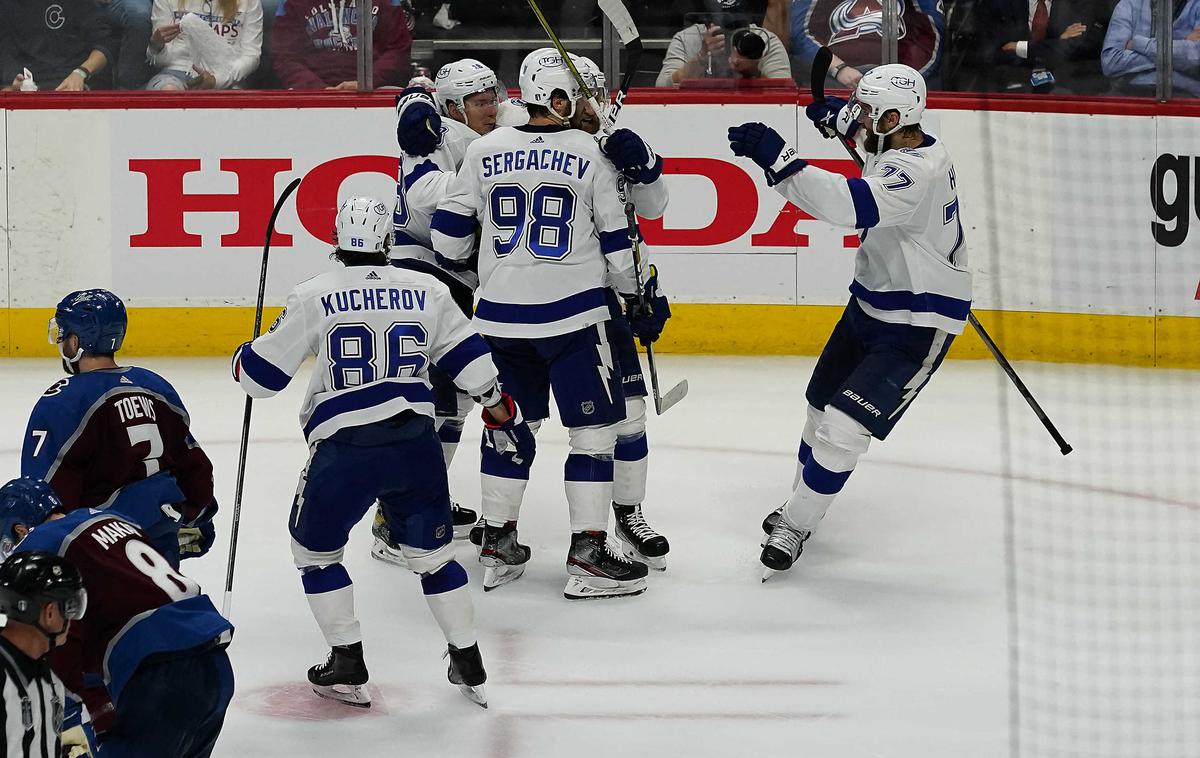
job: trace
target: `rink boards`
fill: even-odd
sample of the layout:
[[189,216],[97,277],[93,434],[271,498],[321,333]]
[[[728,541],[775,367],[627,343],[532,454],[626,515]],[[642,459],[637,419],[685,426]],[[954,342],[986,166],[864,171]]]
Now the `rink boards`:
[[[0,282],[0,355],[47,355],[45,327],[54,303],[71,288],[110,287],[129,302],[133,322],[126,349],[133,354],[225,355],[251,331],[263,232],[276,193],[293,178],[304,177],[296,196],[281,215],[266,289],[272,314],[292,285],[327,268],[335,202],[352,194],[394,195],[394,120],[389,96],[349,96],[342,100],[283,94],[254,99],[250,110],[242,96],[113,99],[96,93],[85,97],[39,95],[36,100],[0,95],[4,125],[0,228],[7,255]],[[1200,367],[1200,247],[1190,231],[1197,223],[1200,140],[1192,108],[1125,101],[935,99],[925,126],[947,143],[953,156],[979,316],[1013,359]],[[689,353],[808,354],[817,352],[846,299],[857,237],[801,214],[765,185],[761,171],[727,151],[726,127],[749,120],[764,120],[796,143],[802,156],[829,170],[853,173],[853,165],[835,142],[821,139],[804,118],[795,94],[760,93],[728,105],[711,95],[657,93],[635,97],[621,116],[664,156],[673,201],[665,217],[642,225],[676,312],[661,349]],[[979,341],[970,335],[956,343],[952,357],[984,357]]]

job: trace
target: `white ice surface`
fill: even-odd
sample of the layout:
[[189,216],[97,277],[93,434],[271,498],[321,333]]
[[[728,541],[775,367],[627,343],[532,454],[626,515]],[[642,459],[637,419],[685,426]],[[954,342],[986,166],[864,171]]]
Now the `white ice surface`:
[[[491,709],[473,707],[445,679],[442,638],[425,605],[416,576],[370,559],[368,518],[354,531],[346,563],[355,584],[376,707],[363,712],[314,698],[305,683],[305,670],[328,652],[307,607],[289,552],[285,520],[306,451],[296,420],[302,382],[255,406],[233,608],[237,694],[215,755],[314,758],[400,755],[520,758],[617,753],[645,756],[916,756],[942,758],[1007,756],[1009,747],[1008,630],[1006,614],[1003,489],[1002,438],[1005,415],[1018,443],[1011,448],[1017,484],[1046,482],[1078,499],[1113,451],[1082,449],[1064,460],[990,362],[947,363],[886,443],[874,443],[794,570],[759,584],[759,521],[786,497],[790,485],[812,358],[661,357],[665,384],[687,376],[692,394],[668,414],[650,419],[651,470],[646,515],[672,541],[668,572],[651,576],[648,592],[639,598],[572,603],[562,598],[568,533],[561,478],[566,436],[553,421],[545,426],[521,521],[521,537],[534,551],[525,578],[484,596],[473,551],[464,543],[458,554],[471,576]],[[220,505],[218,544],[208,556],[184,566],[221,605],[243,401],[223,359],[147,359],[138,362],[170,378],[189,407],[196,436],[214,460]],[[1194,386],[1194,373],[1023,364],[1021,368],[1065,432],[1111,428],[1125,416],[1104,420],[1105,404],[1069,402],[1079,382],[1122,396],[1129,383]],[[5,479],[18,470],[18,439],[36,395],[59,376],[55,361],[5,361],[0,376],[0,409],[9,441],[0,448]],[[478,503],[478,422],[472,419],[451,472],[451,493],[466,506]],[[1153,492],[1153,481],[1130,485],[1148,500],[1193,497],[1195,492]]]

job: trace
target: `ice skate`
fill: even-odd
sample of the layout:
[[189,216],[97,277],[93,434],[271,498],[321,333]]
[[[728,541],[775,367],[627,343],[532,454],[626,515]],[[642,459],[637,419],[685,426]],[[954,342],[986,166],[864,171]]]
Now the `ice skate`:
[[644,563],[628,560],[614,551],[607,541],[607,534],[602,531],[587,531],[573,534],[571,546],[567,561],[569,579],[563,593],[568,600],[637,595],[645,591],[648,569]]
[[450,505],[453,527],[454,540],[461,540],[467,538],[468,534],[476,523],[478,516],[474,510],[464,507],[452,499]]
[[371,698],[365,686],[368,680],[368,673],[363,657],[362,642],[344,646],[333,646],[325,663],[308,669],[308,678],[313,687],[313,691],[321,697],[339,701],[351,706],[366,708],[371,706]]
[[769,537],[778,522],[781,515],[786,506],[786,500],[785,503],[770,513],[763,519],[762,524],[763,537],[760,541],[760,547],[765,547]]
[[480,563],[485,566],[484,583],[485,592],[516,580],[524,573],[525,565],[531,555],[530,549],[517,541],[516,521],[510,521],[500,528],[485,523],[480,554]]
[[615,526],[614,535],[617,539],[626,558],[644,563],[651,569],[658,571],[666,571],[666,555],[669,551],[669,544],[666,538],[655,531],[646,521],[640,505],[620,505],[614,502]]
[[452,645],[448,646],[447,654],[450,660],[447,674],[450,682],[458,686],[463,695],[472,702],[485,709],[488,707],[485,688],[486,674],[477,643],[467,648],[459,649]]
[[762,577],[763,582],[767,581],[774,573],[790,569],[802,551],[804,542],[809,538],[811,532],[797,529],[788,523],[781,513],[775,527],[767,538],[759,560],[765,567]]
[[394,543],[381,508],[377,507],[375,516],[371,531],[374,539],[371,549],[371,555],[378,560],[407,569],[407,562],[399,546]]
[[483,517],[480,517],[473,527],[472,526],[469,532],[469,541],[477,547],[482,547],[485,521]]

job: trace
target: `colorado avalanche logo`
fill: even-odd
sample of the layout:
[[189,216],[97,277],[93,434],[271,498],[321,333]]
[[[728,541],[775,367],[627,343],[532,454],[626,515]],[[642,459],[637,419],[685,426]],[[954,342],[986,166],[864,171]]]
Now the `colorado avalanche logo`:
[[[830,31],[829,46],[853,40],[866,35],[882,36],[882,0],[842,0],[830,14]],[[902,39],[905,35],[903,16],[904,9],[902,0],[897,0],[898,37]]]

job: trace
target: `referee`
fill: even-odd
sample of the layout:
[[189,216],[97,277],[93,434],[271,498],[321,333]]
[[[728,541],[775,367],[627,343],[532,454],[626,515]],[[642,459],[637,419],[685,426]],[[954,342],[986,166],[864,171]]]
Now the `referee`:
[[7,622],[0,634],[0,758],[60,758],[65,688],[51,671],[46,658],[52,648],[65,642],[70,621],[80,619],[86,609],[86,594],[78,570],[63,558],[49,552],[28,552],[12,555],[0,565],[0,613],[7,615]]

